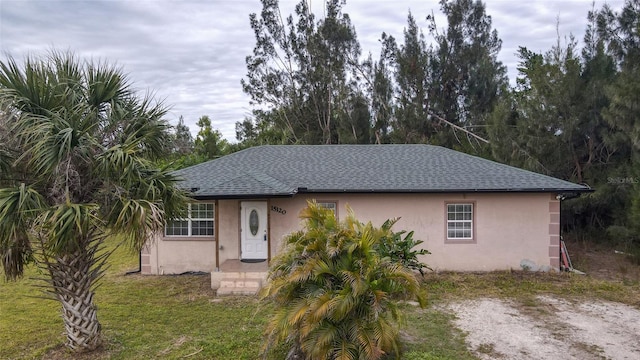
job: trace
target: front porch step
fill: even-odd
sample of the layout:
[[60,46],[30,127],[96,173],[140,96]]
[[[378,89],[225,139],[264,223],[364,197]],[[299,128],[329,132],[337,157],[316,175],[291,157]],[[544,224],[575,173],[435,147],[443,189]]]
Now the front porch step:
[[212,289],[216,290],[216,294],[219,296],[230,295],[256,295],[258,292],[266,282],[267,276],[267,272],[212,272],[211,277]]

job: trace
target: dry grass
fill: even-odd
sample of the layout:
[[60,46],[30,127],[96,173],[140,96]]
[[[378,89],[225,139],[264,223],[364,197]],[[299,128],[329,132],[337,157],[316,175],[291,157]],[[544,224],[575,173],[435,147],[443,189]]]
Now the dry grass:
[[574,267],[588,273],[591,277],[603,280],[607,280],[626,283],[633,285],[640,286],[640,266],[632,261],[629,255],[626,254],[624,248],[617,248],[602,244],[596,244],[588,242],[569,242],[567,246]]
[[534,273],[519,271],[505,271],[503,272],[479,273],[449,273],[429,274],[424,278],[425,285],[428,289],[432,300],[437,301],[443,301],[484,297],[507,298],[520,298],[544,294],[553,294],[560,297],[571,298],[590,297],[619,302],[634,306],[640,307],[640,288],[634,283],[599,279],[590,275],[581,275],[570,273]]
[[579,299],[586,297],[619,302],[640,308],[640,266],[633,263],[628,257],[602,245],[595,245],[587,243],[568,243],[567,247],[575,269],[586,272],[586,275],[564,272],[539,273],[519,271],[507,271],[484,273],[458,273],[448,272],[426,275],[424,281],[433,301],[443,301],[484,297],[511,298],[525,301],[528,298],[543,294],[552,294],[559,297]]

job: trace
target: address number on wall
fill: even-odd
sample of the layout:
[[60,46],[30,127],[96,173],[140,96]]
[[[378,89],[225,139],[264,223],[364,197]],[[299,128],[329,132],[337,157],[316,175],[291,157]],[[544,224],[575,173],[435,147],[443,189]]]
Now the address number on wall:
[[286,214],[286,210],[276,206],[271,206],[271,210],[273,211],[281,214],[284,215]]

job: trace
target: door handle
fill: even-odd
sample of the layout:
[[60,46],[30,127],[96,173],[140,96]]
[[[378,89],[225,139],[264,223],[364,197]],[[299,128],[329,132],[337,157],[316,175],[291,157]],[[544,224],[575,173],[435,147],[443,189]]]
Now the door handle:
[[267,241],[267,234],[265,229],[264,237],[264,241]]

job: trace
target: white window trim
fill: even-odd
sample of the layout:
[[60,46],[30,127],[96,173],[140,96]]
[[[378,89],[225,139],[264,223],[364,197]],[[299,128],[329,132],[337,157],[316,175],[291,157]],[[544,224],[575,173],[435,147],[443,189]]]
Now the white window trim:
[[338,202],[336,201],[325,200],[323,201],[316,201],[318,205],[320,207],[332,210],[336,218],[338,218]]
[[[187,237],[192,238],[210,238],[215,236],[215,229],[216,225],[215,220],[215,214],[216,208],[214,203],[195,203],[198,204],[204,204],[212,206],[213,214],[212,218],[192,218],[191,215],[192,214],[191,207],[193,203],[188,203],[187,217],[185,218],[176,219],[176,221],[187,221],[188,223],[187,227],[188,231],[188,235],[168,235],[167,232],[168,224],[165,224],[164,233],[164,237],[169,238],[183,238]],[[192,235],[192,221],[213,221],[213,235]]]
[[[445,202],[445,217],[446,221],[445,226],[445,236],[446,240],[454,242],[458,241],[467,242],[475,242],[475,202]],[[466,205],[471,206],[471,220],[449,220],[449,206],[455,206],[458,205]],[[449,237],[449,223],[470,223],[470,237]]]

